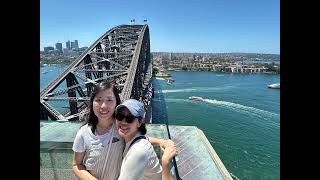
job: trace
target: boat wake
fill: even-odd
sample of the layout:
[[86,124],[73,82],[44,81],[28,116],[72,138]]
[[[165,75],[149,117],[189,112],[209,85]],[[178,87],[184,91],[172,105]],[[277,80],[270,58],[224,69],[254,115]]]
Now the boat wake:
[[259,109],[252,107],[239,104],[231,102],[224,101],[220,101],[215,99],[211,100],[213,99],[204,99],[204,101],[212,104],[220,105],[225,107],[229,107],[235,109],[246,110],[244,111],[258,112],[264,114],[268,114],[274,116],[278,115],[277,114],[267,111]]
[[158,80],[164,80],[165,82],[165,78],[157,77],[155,78]]
[[198,90],[196,89],[176,89],[172,90],[162,90],[162,93],[169,93],[184,92],[194,92]]
[[278,114],[263,110],[252,107],[239,104],[231,102],[224,101],[220,101],[215,99],[204,99],[204,102],[206,102],[217,105],[224,107],[226,107],[234,110],[240,112],[245,112],[253,114],[260,116],[261,115],[274,116],[278,116]]
[[171,89],[163,90],[161,91],[164,93],[170,93],[187,92],[211,92],[224,90],[229,89],[234,87],[236,86],[225,86],[223,87],[199,87],[191,88],[181,89],[177,89],[169,90]]
[[[199,104],[203,104],[204,102],[222,107],[236,111],[236,112],[248,114],[259,117],[259,118],[268,119],[271,117],[275,117],[280,115],[278,114],[256,108],[235,103],[231,102],[224,101],[220,101],[215,99],[206,99],[204,97],[202,103]],[[186,99],[177,99],[170,98],[166,99],[166,102],[181,102],[185,103],[186,102],[190,102],[190,100]],[[279,124],[276,125],[279,126]]]

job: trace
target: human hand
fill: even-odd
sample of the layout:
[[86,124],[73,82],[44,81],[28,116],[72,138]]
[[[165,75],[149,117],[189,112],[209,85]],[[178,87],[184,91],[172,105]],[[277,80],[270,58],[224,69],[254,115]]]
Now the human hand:
[[168,146],[175,145],[173,141],[169,139],[165,140],[163,139],[161,140],[159,145],[162,151],[166,151],[165,150]]
[[167,145],[167,147],[165,149],[161,159],[163,165],[168,165],[171,159],[176,155],[177,155],[176,145],[172,144],[171,145]]

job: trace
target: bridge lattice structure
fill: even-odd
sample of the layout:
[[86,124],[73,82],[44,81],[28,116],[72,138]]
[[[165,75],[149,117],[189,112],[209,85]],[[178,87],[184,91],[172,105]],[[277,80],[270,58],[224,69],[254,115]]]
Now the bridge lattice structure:
[[150,53],[150,41],[148,25],[120,25],[109,30],[97,40],[77,58],[55,79],[44,88],[40,93],[40,120],[76,121],[83,119],[84,115],[88,113],[90,96],[93,86],[104,80],[112,81],[117,87],[120,93],[120,97],[122,101],[129,98],[137,99],[144,103],[146,111],[146,122],[150,121],[151,117],[151,99],[153,94],[152,79],[152,65]]

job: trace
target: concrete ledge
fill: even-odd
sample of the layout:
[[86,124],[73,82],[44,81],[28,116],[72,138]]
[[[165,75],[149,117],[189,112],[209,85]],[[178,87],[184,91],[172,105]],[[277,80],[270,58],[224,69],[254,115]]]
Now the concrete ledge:
[[[170,136],[177,146],[178,154],[176,157],[176,161],[180,177],[184,180],[203,179],[231,180],[232,178],[215,151],[202,131],[194,126],[181,126],[169,125]],[[70,180],[74,177],[71,168],[73,153],[71,149],[73,142],[75,136],[82,123],[66,122],[56,122],[52,121],[50,122],[40,121],[40,154],[41,164],[40,169],[42,178],[48,175],[48,177],[55,177],[68,176]],[[147,131],[147,135],[159,138],[168,139],[168,132],[165,124],[146,124]],[[160,158],[162,154],[158,146],[154,148]]]

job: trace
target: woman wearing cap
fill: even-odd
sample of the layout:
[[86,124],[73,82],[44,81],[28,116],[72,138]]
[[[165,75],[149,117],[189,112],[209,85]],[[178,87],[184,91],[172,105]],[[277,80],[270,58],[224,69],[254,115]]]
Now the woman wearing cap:
[[150,180],[161,179],[170,179],[169,163],[170,161],[176,153],[176,148],[174,144],[168,145],[165,149],[161,160],[163,168],[160,164],[156,154],[151,144],[144,135],[146,134],[146,127],[144,121],[144,116],[145,112],[143,103],[140,102],[134,99],[128,99],[121,104],[116,107],[116,123],[118,128],[118,132],[120,136],[124,139],[126,144],[125,149],[123,153],[123,159],[120,172],[120,176],[118,180],[131,180],[146,179]]
[[[89,112],[86,122],[78,131],[72,148],[74,152],[73,165],[73,173],[80,179],[101,179],[116,180],[119,176],[122,160],[122,154],[125,144],[123,139],[119,136],[114,119],[116,106],[120,104],[120,99],[119,94],[115,86],[108,82],[105,81],[98,84],[94,89],[90,97]],[[167,140],[162,140],[155,138],[151,138],[154,143],[158,143],[162,147],[166,147]]]

